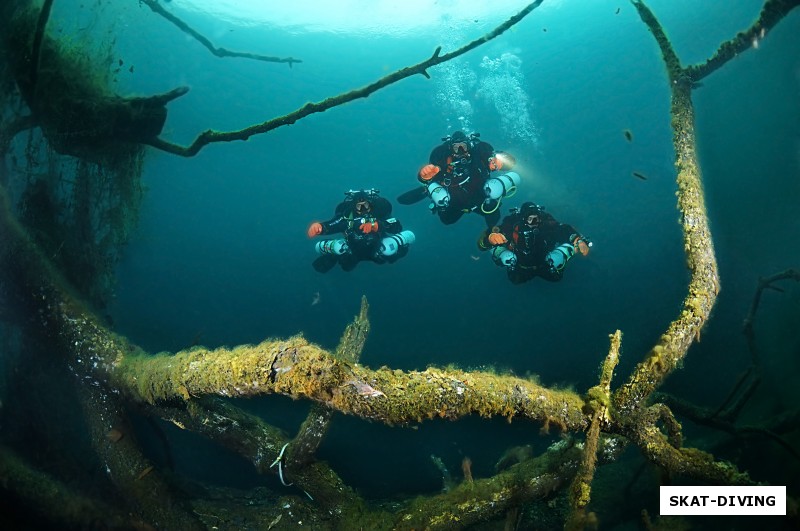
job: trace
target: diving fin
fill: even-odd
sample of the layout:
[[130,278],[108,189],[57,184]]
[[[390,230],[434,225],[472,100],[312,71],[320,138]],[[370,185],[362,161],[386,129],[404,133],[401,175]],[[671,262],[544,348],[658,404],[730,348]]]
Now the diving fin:
[[427,189],[421,186],[418,186],[398,196],[397,200],[399,204],[405,205],[409,205],[417,203],[422,200],[428,196]]

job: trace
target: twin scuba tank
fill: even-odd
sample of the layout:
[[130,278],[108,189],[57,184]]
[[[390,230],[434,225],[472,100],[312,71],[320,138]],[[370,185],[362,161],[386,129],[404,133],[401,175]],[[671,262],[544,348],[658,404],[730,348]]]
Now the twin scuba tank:
[[[413,232],[409,230],[404,230],[397,234],[390,234],[382,239],[378,248],[377,254],[386,257],[395,255],[401,247],[410,245],[415,242],[415,236]],[[317,242],[315,248],[318,254],[323,254],[342,255],[350,252],[350,248],[347,242],[344,238],[340,238]]]
[[395,255],[401,247],[408,246],[415,242],[415,236],[413,232],[409,230],[404,230],[396,234],[391,234],[383,238],[378,249],[378,254],[386,257]]
[[338,255],[342,255],[348,253],[350,249],[345,239],[338,239],[324,240],[316,243],[315,248],[316,252],[321,255],[325,254]]
[[569,243],[565,243],[558,246],[548,253],[546,260],[553,272],[559,272],[565,268],[567,262],[575,255],[575,249],[573,244]]
[[489,178],[484,185],[484,191],[487,199],[499,201],[503,198],[510,197],[515,193],[520,181],[520,177],[516,172],[510,171],[509,172]]
[[[575,254],[574,246],[569,243],[565,243],[558,246],[547,254],[546,261],[550,268],[554,272],[559,272],[563,270],[567,263]],[[506,247],[501,245],[492,248],[491,253],[493,261],[498,265],[514,269],[517,263],[517,255]]]
[[444,209],[448,207],[450,203],[450,194],[446,187],[443,184],[433,181],[427,186],[427,190],[432,202],[430,207],[433,209],[437,208]]
[[[520,177],[518,173],[509,170],[509,172],[488,178],[484,185],[484,191],[487,202],[493,201],[499,203],[503,198],[510,197],[515,193],[520,181]],[[427,185],[427,190],[432,202],[431,209],[444,209],[448,207],[450,203],[450,194],[446,186],[441,183],[433,181]]]
[[499,246],[493,247],[491,253],[492,258],[496,264],[512,269],[516,266],[517,260],[516,254],[503,245]]

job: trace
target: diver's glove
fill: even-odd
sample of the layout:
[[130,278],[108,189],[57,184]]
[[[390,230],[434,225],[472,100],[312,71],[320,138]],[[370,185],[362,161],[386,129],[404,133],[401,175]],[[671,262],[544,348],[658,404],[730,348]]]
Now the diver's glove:
[[379,229],[379,226],[377,221],[362,223],[359,228],[364,234],[377,233]]
[[571,241],[577,253],[578,252],[584,256],[588,255],[589,251],[589,247],[591,247],[591,242],[582,236],[578,235],[574,235],[571,237]]
[[485,251],[487,250],[492,246],[488,240],[489,229],[487,228],[480,233],[477,240],[477,246],[480,251]]
[[492,232],[494,233],[489,234],[487,240],[493,245],[502,245],[507,243],[507,239],[502,233],[496,232]]
[[440,169],[439,167],[433,164],[427,164],[420,170],[418,175],[420,180],[425,182],[430,181],[433,177],[439,173]]
[[323,230],[322,224],[318,222],[313,222],[309,227],[307,231],[308,238],[312,238],[321,234]]

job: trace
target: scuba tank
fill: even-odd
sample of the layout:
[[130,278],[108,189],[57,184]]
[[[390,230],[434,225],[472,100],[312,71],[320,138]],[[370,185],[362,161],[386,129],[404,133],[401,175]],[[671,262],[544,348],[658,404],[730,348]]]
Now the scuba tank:
[[427,186],[427,190],[432,202],[431,208],[448,208],[450,201],[450,194],[446,187],[437,182],[432,182]]
[[332,239],[318,242],[315,246],[317,253],[321,255],[325,254],[338,255],[342,255],[349,252],[349,247],[345,239]]
[[516,266],[517,260],[515,253],[511,251],[506,247],[501,245],[493,248],[491,252],[492,259],[494,260],[497,265],[501,265],[512,269]]
[[568,261],[576,253],[573,245],[569,243],[565,243],[558,246],[546,256],[546,260],[550,267],[551,271],[558,272],[562,271]]
[[380,246],[378,250],[378,254],[387,257],[396,254],[400,247],[407,246],[415,242],[415,236],[413,232],[409,230],[404,230],[399,233],[390,235],[382,239]]
[[513,196],[516,191],[520,181],[520,177],[516,172],[510,171],[507,173],[487,179],[484,185],[484,189],[487,199],[500,200],[503,198]]

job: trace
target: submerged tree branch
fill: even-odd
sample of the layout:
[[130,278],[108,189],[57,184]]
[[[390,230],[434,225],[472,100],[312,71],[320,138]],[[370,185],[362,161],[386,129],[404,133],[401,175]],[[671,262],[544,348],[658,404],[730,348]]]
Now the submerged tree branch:
[[751,357],[751,365],[742,373],[726,398],[711,416],[727,420],[735,420],[741,410],[761,383],[761,367],[759,350],[755,340],[754,326],[755,316],[758,310],[763,292],[767,289],[778,289],[773,284],[781,280],[790,279],[800,282],[800,270],[789,269],[766,278],[760,278],[750,309],[743,322],[743,331]]
[[291,69],[293,63],[302,63],[302,60],[296,59],[292,57],[283,58],[272,56],[267,56],[245,52],[237,52],[215,47],[208,39],[180,19],[163,8],[157,0],[140,0],[140,3],[144,3],[154,12],[158,14],[176,26],[182,31],[197,40],[213,54],[218,57],[235,57],[251,59],[268,62],[283,63],[287,63]]
[[685,417],[695,423],[729,433],[736,439],[753,435],[759,435],[774,441],[788,452],[796,459],[800,461],[800,453],[780,435],[788,431],[794,431],[797,427],[796,419],[800,411],[785,412],[781,416],[764,421],[758,425],[739,425],[737,421],[740,413],[760,384],[761,367],[755,339],[754,323],[764,289],[777,289],[774,285],[778,281],[790,279],[800,283],[800,270],[789,269],[782,272],[760,279],[748,313],[743,324],[747,345],[751,355],[752,365],[738,380],[729,394],[719,407],[714,410],[693,404],[678,397],[661,393],[654,393],[654,399],[667,405],[676,413]]
[[711,74],[729,61],[750,48],[757,48],[759,43],[771,29],[787,15],[794,8],[800,6],[800,0],[767,0],[762,8],[758,18],[751,27],[737,34],[734,38],[721,44],[715,54],[704,63],[688,67],[685,70],[688,77],[696,82]]
[[[292,443],[286,459],[287,466],[296,467],[305,465],[312,460],[327,431],[333,416],[333,410],[322,404],[313,404],[297,435]],[[362,296],[361,307],[359,313],[351,324],[347,326],[334,354],[335,357],[357,363],[361,355],[370,327],[368,316],[368,305],[366,297]]]
[[427,69],[455,58],[497,37],[521,20],[541,4],[543,0],[536,0],[491,32],[450,53],[439,56],[441,47],[437,48],[429,59],[394,72],[364,87],[326,99],[317,103],[308,103],[294,112],[237,131],[223,132],[208,130],[202,133],[188,146],[182,146],[157,138],[148,140],[148,144],[158,149],[177,155],[189,157],[195,155],[208,143],[246,140],[255,135],[265,133],[282,126],[290,125],[307,116],[325,111],[360,98],[364,98],[387,86],[417,74],[430,78]]
[[628,412],[644,403],[644,399],[660,386],[664,379],[679,366],[692,343],[700,338],[700,331],[707,320],[716,301],[719,285],[716,259],[705,207],[705,203],[700,166],[697,159],[694,110],[691,99],[692,83],[684,82],[677,56],[660,25],[652,13],[642,2],[634,0],[634,4],[656,39],[665,62],[671,90],[671,112],[678,190],[678,208],[682,215],[684,245],[691,277],[682,309],[677,319],[672,322],[656,346],[652,348],[644,361],[638,364],[628,381],[614,393],[614,405],[619,412]]
[[613,373],[619,361],[622,333],[618,330],[610,336],[611,342],[608,354],[603,364],[599,385],[589,390],[586,409],[591,410],[591,419],[589,428],[587,432],[583,457],[578,471],[570,489],[570,500],[572,508],[572,512],[565,527],[571,530],[585,529],[587,516],[585,510],[591,498],[591,484],[593,480],[597,461],[597,454],[602,424],[607,426],[610,420],[608,409],[610,405],[610,386]]
[[517,416],[543,422],[548,421],[570,430],[586,428],[586,419],[581,410],[584,401],[574,392],[551,390],[524,379],[485,373],[431,368],[421,371],[399,371],[386,368],[372,369],[336,358],[326,351],[299,336],[285,340],[269,340],[256,345],[244,345],[232,349],[220,348],[212,351],[200,348],[166,355],[129,355],[119,352],[108,375],[114,387],[125,390],[132,398],[150,403],[210,394],[235,397],[245,397],[276,393],[316,401],[342,412],[390,424],[405,424],[435,417],[455,419],[474,414],[486,417],[501,415],[510,419]]

